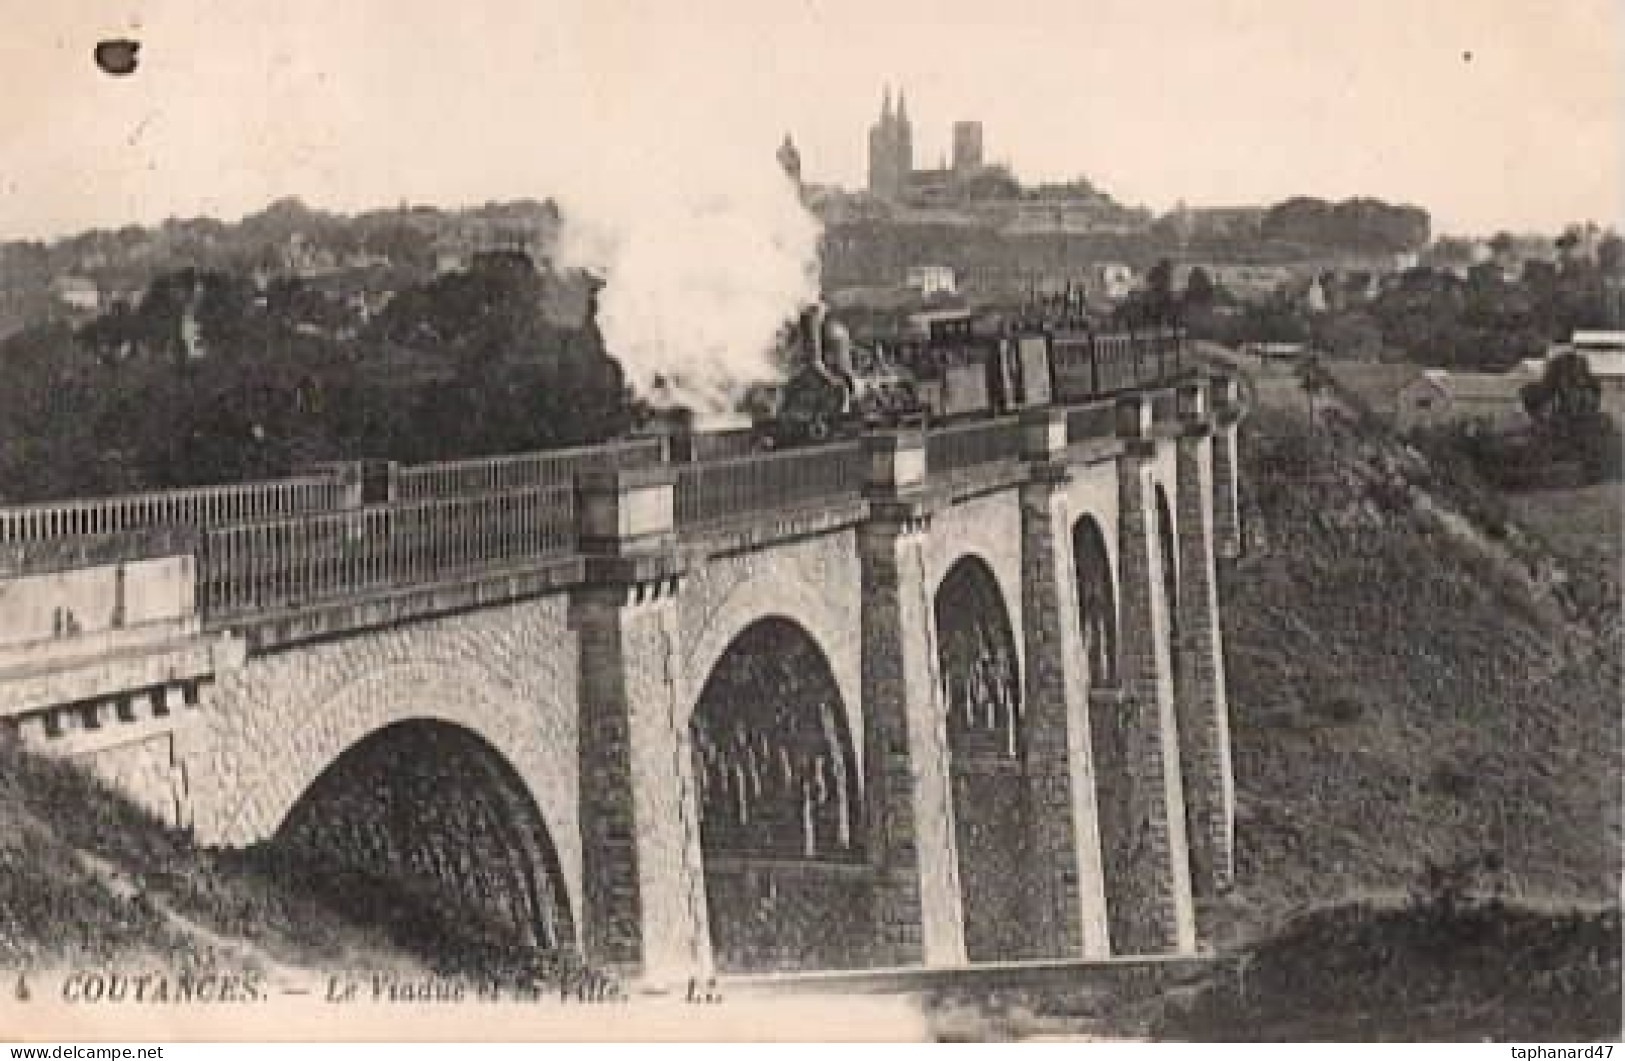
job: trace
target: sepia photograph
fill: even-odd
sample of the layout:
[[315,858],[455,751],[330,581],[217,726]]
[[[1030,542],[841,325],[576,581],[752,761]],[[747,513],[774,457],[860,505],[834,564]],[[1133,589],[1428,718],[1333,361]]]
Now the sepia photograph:
[[1511,1057],[1607,1057],[1621,1038],[1625,272],[1625,12],[1618,0],[1180,0],[694,0],[283,0],[0,0],[0,777],[0,1036],[15,1057],[92,1057],[81,1044],[541,1042],[1513,1043]]

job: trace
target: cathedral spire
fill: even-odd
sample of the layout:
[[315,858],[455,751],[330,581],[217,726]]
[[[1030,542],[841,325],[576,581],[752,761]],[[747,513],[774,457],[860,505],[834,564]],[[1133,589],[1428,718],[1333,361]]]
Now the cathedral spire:
[[881,121],[886,124],[890,123],[893,115],[892,108],[891,91],[888,83],[883,90],[883,103],[881,115]]
[[907,124],[908,120],[906,105],[906,91],[900,86],[898,95],[897,120],[901,123]]

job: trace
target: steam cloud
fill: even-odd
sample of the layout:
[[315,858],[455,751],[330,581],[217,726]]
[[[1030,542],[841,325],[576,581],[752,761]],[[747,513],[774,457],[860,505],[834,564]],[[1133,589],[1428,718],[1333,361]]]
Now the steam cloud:
[[556,196],[564,222],[556,251],[561,266],[586,268],[606,281],[600,297],[598,322],[609,353],[619,361],[639,395],[659,407],[689,407],[701,424],[731,417],[745,386],[781,375],[771,356],[780,328],[818,295],[818,221],[803,207],[796,189],[775,160],[770,143],[754,152],[682,157],[675,151],[665,158],[623,152],[599,159],[609,167],[602,181],[579,181]]

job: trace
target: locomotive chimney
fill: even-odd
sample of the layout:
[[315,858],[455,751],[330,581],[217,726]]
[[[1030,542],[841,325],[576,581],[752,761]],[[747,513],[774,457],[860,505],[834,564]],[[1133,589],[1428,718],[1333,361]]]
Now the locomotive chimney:
[[804,311],[802,319],[805,335],[804,339],[806,352],[814,366],[823,366],[823,327],[828,310],[822,302],[815,302]]

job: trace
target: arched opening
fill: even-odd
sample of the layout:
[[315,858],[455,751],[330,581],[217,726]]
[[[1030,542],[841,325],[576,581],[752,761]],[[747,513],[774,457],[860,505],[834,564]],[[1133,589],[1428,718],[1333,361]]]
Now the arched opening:
[[1005,603],[991,570],[979,559],[967,557],[956,562],[936,593],[934,607],[940,680],[946,707],[957,859],[964,916],[964,934],[968,959],[982,961],[1021,957],[1034,952],[1030,895],[1022,877],[1030,861],[1032,824],[1026,772],[1019,659]]
[[1170,671],[1177,685],[1180,665],[1180,629],[1178,580],[1179,575],[1174,523],[1166,491],[1159,483],[1156,487],[1156,505],[1157,533],[1162,573],[1164,603],[1169,635],[1169,655]]
[[1118,683],[1117,614],[1113,576],[1103,533],[1093,516],[1085,515],[1075,523],[1072,535],[1075,579],[1079,614],[1079,627],[1088,668],[1090,688],[1113,687]]
[[322,772],[293,806],[267,847],[274,871],[291,877],[352,920],[381,928],[398,947],[416,953],[440,971],[494,974],[542,971],[576,955],[575,935],[562,874],[545,822],[523,782],[497,751],[470,730],[438,721],[410,720],[381,728],[347,749]]
[[873,875],[866,858],[862,792],[845,707],[827,659],[808,633],[797,624],[777,617],[758,620],[740,633],[721,656],[704,685],[691,721],[709,921],[715,960],[722,971],[855,967],[869,964],[873,933]]

